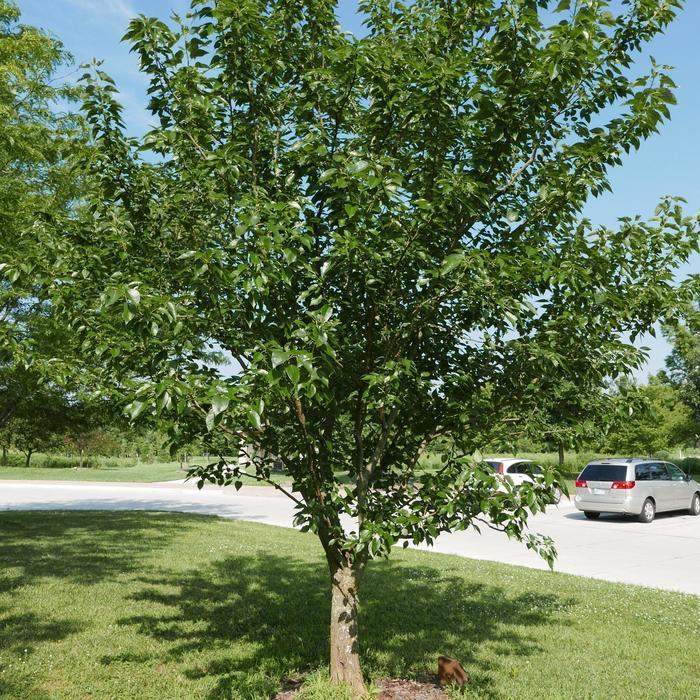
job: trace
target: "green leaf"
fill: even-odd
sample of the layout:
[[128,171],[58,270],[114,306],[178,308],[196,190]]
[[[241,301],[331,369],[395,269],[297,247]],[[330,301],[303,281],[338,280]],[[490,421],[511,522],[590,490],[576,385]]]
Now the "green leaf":
[[126,409],[129,417],[132,421],[136,420],[141,414],[146,407],[146,403],[142,401],[134,401],[128,405]]
[[212,399],[210,411],[216,416],[224,412],[228,408],[229,404],[229,398],[224,395],[217,395]]
[[441,274],[446,275],[448,274],[456,268],[464,263],[464,255],[461,253],[453,253],[445,258],[442,265],[441,270]]
[[370,163],[365,160],[359,160],[352,164],[347,170],[352,174],[358,174],[366,170],[370,167]]
[[262,425],[261,418],[260,414],[256,410],[249,410],[247,415],[249,424],[257,430],[260,430]]
[[285,370],[288,377],[295,387],[298,383],[300,374],[299,368],[295,365],[288,365]]
[[286,362],[289,358],[289,353],[279,350],[273,350],[271,354],[271,362],[273,369],[280,365]]

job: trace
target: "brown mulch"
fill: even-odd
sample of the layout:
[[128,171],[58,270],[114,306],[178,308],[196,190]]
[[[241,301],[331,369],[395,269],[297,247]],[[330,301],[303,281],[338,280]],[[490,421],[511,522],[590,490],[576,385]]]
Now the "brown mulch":
[[296,696],[303,682],[303,675],[291,678],[286,678],[282,681],[283,689],[274,696],[274,700],[293,700]]
[[[445,700],[449,697],[439,686],[437,676],[433,676],[417,680],[386,678],[375,681],[374,685],[380,691],[376,700]],[[287,679],[284,683],[284,689],[275,696],[274,700],[294,700],[297,696],[302,683],[302,678]]]
[[375,682],[375,686],[382,691],[378,694],[378,700],[443,700],[449,697],[439,686],[437,677],[428,677],[421,680],[395,679],[381,679]]

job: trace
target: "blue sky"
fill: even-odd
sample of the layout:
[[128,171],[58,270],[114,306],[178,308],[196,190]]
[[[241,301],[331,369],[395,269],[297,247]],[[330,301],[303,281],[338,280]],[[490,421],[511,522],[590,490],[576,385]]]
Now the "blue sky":
[[[660,62],[674,67],[673,77],[677,84],[678,105],[672,110],[672,121],[664,126],[661,133],[645,143],[640,151],[627,157],[623,165],[612,173],[613,192],[590,202],[585,213],[594,223],[613,225],[618,217],[635,214],[650,215],[661,196],[672,194],[685,197],[690,213],[700,212],[700,133],[697,126],[700,112],[700,51],[697,44],[700,31],[700,1],[688,0],[686,8],[664,36],[657,38],[648,50]],[[136,58],[120,40],[131,17],[141,13],[166,18],[173,10],[184,15],[190,0],[18,0],[24,22],[42,27],[60,38],[79,64],[97,58],[104,60],[105,69],[113,76],[119,86],[128,124],[131,130],[141,133],[149,123],[145,109],[145,81],[139,74]],[[662,368],[669,347],[663,339],[648,337],[639,342],[651,348],[650,361],[640,374],[641,378]],[[362,31],[359,19],[355,13],[356,0],[339,0],[340,21],[346,29],[358,33]],[[696,256],[680,272],[681,276],[700,272],[700,256]]]

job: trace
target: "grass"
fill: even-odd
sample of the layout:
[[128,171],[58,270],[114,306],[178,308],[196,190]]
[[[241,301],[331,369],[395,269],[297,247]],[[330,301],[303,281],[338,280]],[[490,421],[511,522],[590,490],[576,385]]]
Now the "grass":
[[[266,699],[277,691],[284,676],[310,672],[307,700],[331,700],[323,679],[327,656],[328,599],[327,578],[321,549],[314,536],[268,526],[204,517],[160,513],[0,512],[0,697],[10,700],[132,699]],[[464,697],[489,699],[644,698],[686,699],[697,696],[700,650],[700,598],[418,551],[402,551],[387,562],[373,562],[363,580],[361,620],[363,663],[369,677],[421,675],[434,669],[438,653],[460,658],[473,677]]]
[[122,482],[159,482],[185,478],[185,472],[180,469],[180,462],[154,463],[120,464],[114,460],[110,464],[96,468],[56,467],[32,466],[28,467],[11,465],[0,465],[0,479],[35,480],[48,480]]
[[[61,463],[56,459],[43,460],[41,455],[35,466],[26,467],[17,459],[8,464],[0,465],[0,479],[27,480],[89,481],[102,482],[133,482],[150,483],[185,479],[187,471],[180,468],[180,462],[135,463],[128,459],[108,459],[98,462],[99,467],[81,468],[74,466],[44,466],[48,463]],[[272,476],[274,481],[281,483],[290,482],[289,476],[275,472]],[[206,464],[209,460],[203,456],[190,459],[189,466],[196,464]],[[255,479],[243,477],[242,482],[250,485],[259,483]]]

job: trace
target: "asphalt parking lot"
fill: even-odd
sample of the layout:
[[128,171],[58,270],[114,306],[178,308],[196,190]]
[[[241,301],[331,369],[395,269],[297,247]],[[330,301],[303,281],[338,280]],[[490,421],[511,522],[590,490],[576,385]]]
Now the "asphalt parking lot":
[[[559,554],[554,570],[573,574],[700,595],[700,518],[681,513],[659,514],[651,524],[640,523],[631,518],[604,515],[598,521],[589,521],[567,501],[531,519],[531,529],[554,538]],[[21,481],[0,481],[0,510],[57,509],[122,510],[164,510],[216,515],[287,527],[292,527],[292,503],[272,489],[245,486],[241,491],[211,487],[198,491],[194,485],[171,482],[160,484],[128,484]],[[441,535],[431,550],[463,556],[543,569],[548,567],[536,554],[499,533],[483,527],[481,535],[473,530]]]

